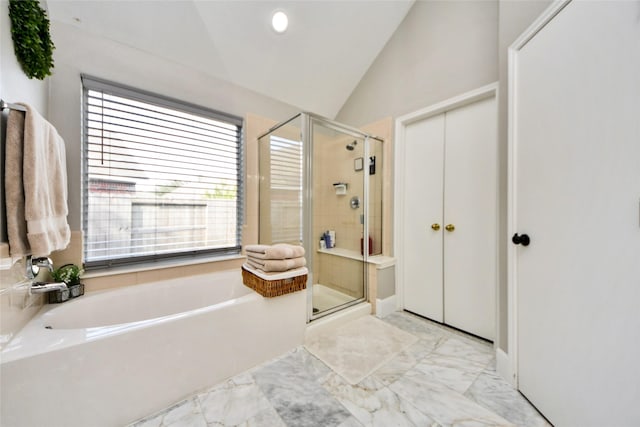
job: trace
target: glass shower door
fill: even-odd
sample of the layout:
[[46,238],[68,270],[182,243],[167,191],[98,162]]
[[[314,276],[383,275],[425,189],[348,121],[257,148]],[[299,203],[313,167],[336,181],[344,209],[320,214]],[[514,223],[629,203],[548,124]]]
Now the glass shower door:
[[332,122],[312,117],[307,123],[310,136],[308,147],[311,154],[309,180],[311,184],[307,214],[310,226],[307,231],[310,253],[308,257],[312,258],[313,276],[310,319],[328,314],[365,299],[366,274],[363,249],[368,244],[363,240],[367,216],[365,178],[369,172],[364,138]]

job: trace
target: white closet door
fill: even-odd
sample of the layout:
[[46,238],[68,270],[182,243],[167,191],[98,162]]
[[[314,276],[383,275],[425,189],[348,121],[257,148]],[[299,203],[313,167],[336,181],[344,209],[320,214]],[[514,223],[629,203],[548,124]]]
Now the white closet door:
[[444,231],[444,317],[447,324],[487,339],[494,340],[495,328],[495,304],[496,270],[497,176],[496,101],[494,97],[446,112],[445,118],[444,219],[445,225],[455,226],[454,231]]
[[518,380],[520,389],[555,426],[640,426],[640,339],[640,220],[640,1],[590,2],[573,1],[519,50],[515,57],[515,134],[513,150],[518,153],[513,166],[516,174],[514,223],[517,232],[530,235],[530,246],[516,248],[518,342],[509,344],[518,348]]
[[[443,322],[442,253],[442,237],[443,233],[442,222],[444,119],[443,114],[410,124],[405,129],[404,193],[404,214],[402,226],[404,262],[404,309],[437,321]],[[432,224],[438,224],[441,228],[436,231],[431,228]]]

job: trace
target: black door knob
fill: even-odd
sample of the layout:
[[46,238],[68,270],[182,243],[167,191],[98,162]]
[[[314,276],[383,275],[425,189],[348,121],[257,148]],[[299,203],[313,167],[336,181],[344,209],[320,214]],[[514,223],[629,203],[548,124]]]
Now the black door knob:
[[530,243],[530,239],[528,235],[526,234],[518,235],[517,233],[512,237],[512,241],[515,245],[520,244],[524,246],[528,246]]

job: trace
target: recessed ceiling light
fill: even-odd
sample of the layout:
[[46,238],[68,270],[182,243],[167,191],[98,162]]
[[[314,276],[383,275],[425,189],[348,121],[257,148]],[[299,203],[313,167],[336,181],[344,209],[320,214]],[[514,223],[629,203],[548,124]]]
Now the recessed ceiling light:
[[288,24],[288,17],[284,12],[280,11],[276,11],[272,17],[272,26],[274,30],[278,33],[283,33],[287,30]]

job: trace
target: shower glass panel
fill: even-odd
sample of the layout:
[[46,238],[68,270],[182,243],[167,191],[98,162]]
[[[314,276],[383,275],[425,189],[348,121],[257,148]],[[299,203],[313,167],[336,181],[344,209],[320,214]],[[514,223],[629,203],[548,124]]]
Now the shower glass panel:
[[357,130],[309,113],[301,113],[271,129],[259,138],[259,244],[291,243],[304,246],[309,271],[307,284],[308,318],[312,320],[366,300],[367,296],[366,258],[370,255],[381,253],[382,219],[382,143]]
[[260,173],[259,190],[259,242],[266,244],[287,243],[291,244],[302,245],[303,235],[303,142],[301,136],[300,114],[272,132],[260,138],[259,143],[259,169]]

